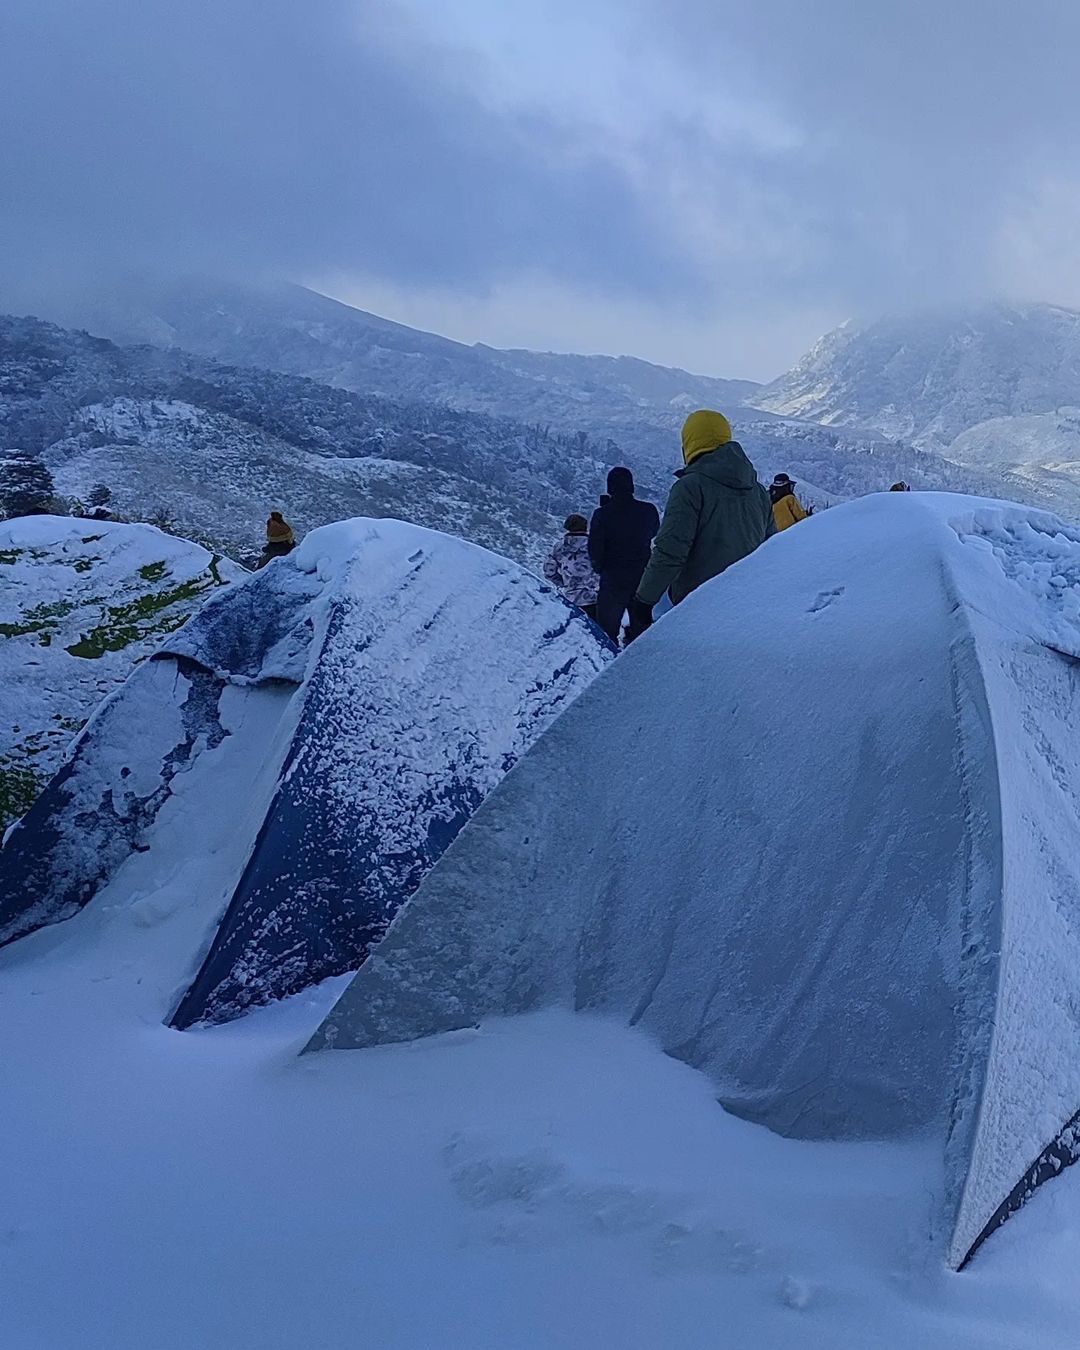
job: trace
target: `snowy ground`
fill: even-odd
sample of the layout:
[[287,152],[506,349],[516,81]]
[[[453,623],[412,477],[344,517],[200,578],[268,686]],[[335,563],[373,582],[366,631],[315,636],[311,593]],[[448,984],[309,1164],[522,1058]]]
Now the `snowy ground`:
[[518,1350],[865,1347],[1045,1350],[1075,1346],[1080,1304],[1080,1167],[1042,1189],[960,1275],[949,1275],[927,1241],[938,1161],[932,1147],[794,1143],[723,1113],[705,1077],[665,1056],[641,1034],[596,1018],[551,1011],[409,1045],[296,1057],[345,979],[222,1028],[181,1033],[161,1025],[196,964],[245,840],[227,811],[193,831],[205,792],[233,801],[245,769],[237,735],[202,757],[160,815],[155,848],[129,858],[108,888],[82,914],[0,951],[0,1061],[4,1066],[4,1166],[0,1174],[0,1343],[16,1350],[352,1350]]
[[24,1350],[272,1350],[303,1346],[427,1350],[432,1347],[892,1347],[1063,1347],[1076,1345],[1076,1264],[1080,1254],[1080,1170],[1051,1185],[958,1276],[925,1258],[929,1158],[914,1147],[793,1144],[722,1113],[702,1076],[663,1055],[639,1035],[598,1020],[549,1012],[406,1047],[294,1057],[328,1000],[313,997],[210,1033],[177,1033],[161,1026],[133,948],[117,962],[55,929],[4,953],[0,1031],[6,1083],[0,1274],[5,1344]]

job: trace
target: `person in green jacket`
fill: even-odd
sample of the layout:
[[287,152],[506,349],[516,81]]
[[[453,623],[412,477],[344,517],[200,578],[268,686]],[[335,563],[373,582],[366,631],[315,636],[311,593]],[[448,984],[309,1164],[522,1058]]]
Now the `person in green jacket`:
[[642,621],[667,590],[676,605],[696,588],[755,550],[776,528],[770,498],[741,446],[734,440],[728,419],[716,411],[699,410],[688,416],[681,431],[684,466],[670,492],[661,527],[653,545],[650,560],[637,590],[636,601]]

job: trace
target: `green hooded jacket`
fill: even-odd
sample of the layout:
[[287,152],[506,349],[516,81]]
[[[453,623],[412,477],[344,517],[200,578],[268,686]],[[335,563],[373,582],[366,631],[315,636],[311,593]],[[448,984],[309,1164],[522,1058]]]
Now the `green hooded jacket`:
[[636,597],[651,607],[670,589],[672,602],[677,604],[695,589],[756,549],[776,528],[768,492],[758,481],[755,469],[738,442],[732,441],[696,457],[679,475],[670,492],[661,526]]

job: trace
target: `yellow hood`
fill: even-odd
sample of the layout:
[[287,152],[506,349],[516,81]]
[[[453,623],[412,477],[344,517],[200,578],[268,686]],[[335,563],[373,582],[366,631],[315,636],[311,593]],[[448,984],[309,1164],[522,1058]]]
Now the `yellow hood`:
[[682,447],[684,462],[688,465],[699,456],[729,442],[733,439],[731,426],[727,418],[719,412],[707,410],[698,410],[688,416],[682,428]]

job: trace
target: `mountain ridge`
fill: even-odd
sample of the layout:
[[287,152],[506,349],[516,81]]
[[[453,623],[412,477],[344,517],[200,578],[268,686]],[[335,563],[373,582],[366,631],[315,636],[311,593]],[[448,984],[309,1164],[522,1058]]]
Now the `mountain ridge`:
[[674,429],[692,407],[717,404],[736,407],[758,386],[749,380],[726,380],[662,366],[631,356],[584,355],[495,348],[483,343],[467,344],[387,319],[298,285],[243,286],[199,280],[84,302],[63,318],[121,343],[147,342],[160,347],[176,347],[230,364],[275,370],[364,394],[444,403],[458,410],[489,413],[564,431],[583,429],[595,434],[616,435],[637,451],[646,448],[659,428]]
[[[95,483],[110,487],[117,513],[138,520],[166,515],[180,532],[215,549],[249,560],[260,545],[266,510],[282,509],[301,532],[346,516],[392,516],[466,537],[536,569],[572,512],[591,513],[612,463],[627,463],[636,474],[641,495],[663,504],[676,466],[682,408],[638,425],[637,443],[608,421],[565,422],[562,429],[430,401],[361,393],[260,367],[226,364],[173,347],[130,346],[33,319],[0,318],[0,451],[35,454],[45,460],[61,493],[82,500]],[[735,429],[764,480],[780,470],[791,474],[810,503],[818,506],[885,488],[901,477],[917,488],[1009,496],[1080,519],[1080,481],[1059,472],[1010,472],[1009,466],[963,467],[939,455],[863,429],[784,419],[751,408],[731,408]]]
[[1019,305],[996,301],[966,308],[934,310],[918,314],[885,316],[863,324],[850,321],[822,337],[792,369],[750,396],[751,405],[776,415],[809,419],[826,425],[870,428],[948,457],[958,437],[984,423],[1004,418],[1048,414],[1080,404],[1080,312],[1047,303]]

